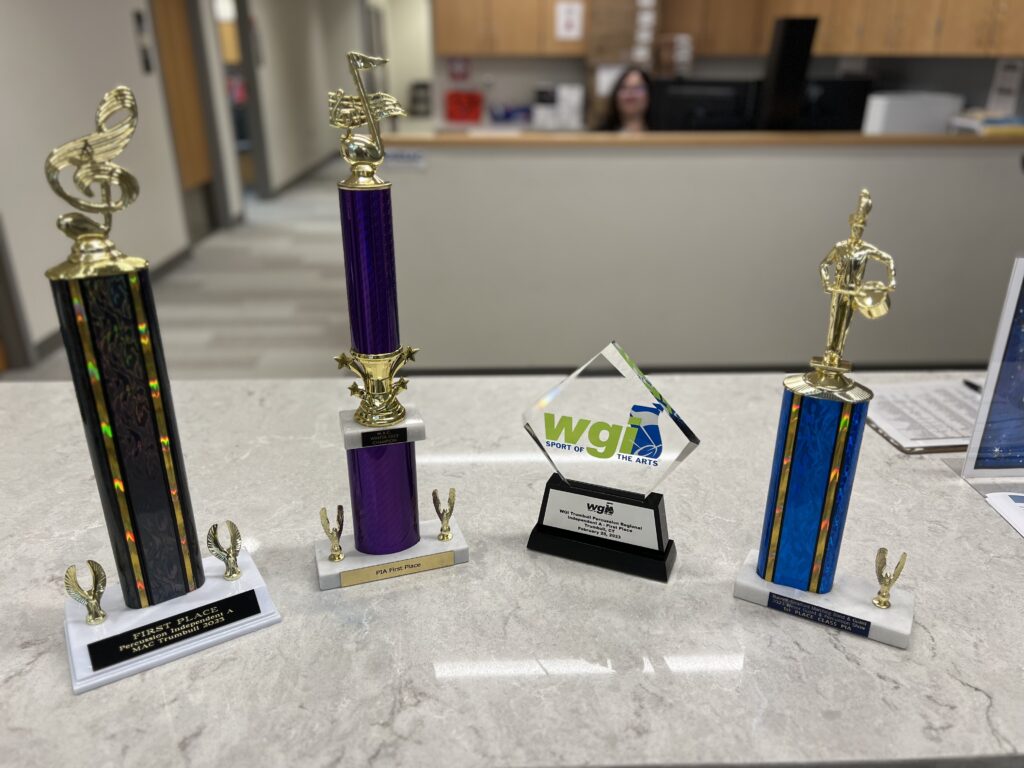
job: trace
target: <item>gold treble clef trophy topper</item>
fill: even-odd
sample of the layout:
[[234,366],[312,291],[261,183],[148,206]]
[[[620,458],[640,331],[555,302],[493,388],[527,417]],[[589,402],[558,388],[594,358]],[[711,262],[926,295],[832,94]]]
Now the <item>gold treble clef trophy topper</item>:
[[[65,213],[57,219],[57,227],[75,242],[67,262],[50,269],[46,274],[52,281],[131,272],[147,266],[144,259],[124,256],[108,238],[114,213],[121,211],[137,199],[140,185],[133,175],[113,162],[129,143],[136,129],[139,116],[133,91],[125,86],[118,86],[104,95],[96,114],[96,131],[86,136],[66,143],[51,152],[45,162],[45,175],[53,191],[65,201],[83,213]],[[74,168],[72,179],[82,197],[67,192],[61,181],[61,172],[68,167]],[[99,222],[85,213],[103,216]]]

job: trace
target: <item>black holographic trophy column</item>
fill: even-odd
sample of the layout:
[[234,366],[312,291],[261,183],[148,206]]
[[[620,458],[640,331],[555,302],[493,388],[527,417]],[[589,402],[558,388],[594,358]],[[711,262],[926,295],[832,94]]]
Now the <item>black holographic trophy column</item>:
[[172,599],[202,586],[204,576],[147,268],[135,272],[94,278],[53,281],[52,287],[103,509],[126,604],[134,609]]

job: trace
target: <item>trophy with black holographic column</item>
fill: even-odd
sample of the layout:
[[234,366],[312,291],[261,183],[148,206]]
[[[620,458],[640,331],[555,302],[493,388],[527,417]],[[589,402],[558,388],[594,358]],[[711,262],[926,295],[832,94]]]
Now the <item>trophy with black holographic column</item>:
[[[851,364],[842,357],[851,320],[857,314],[872,320],[887,314],[895,281],[893,258],[862,239],[872,202],[868,190],[862,190],[856,210],[850,217],[851,237],[836,244],[820,265],[821,281],[831,300],[825,355],[811,359],[811,371],[786,376],[772,470],[759,550],[750,553],[735,583],[734,595],[743,599],[899,647],[908,647],[913,618],[914,596],[906,590],[890,600],[889,591],[902,570],[905,554],[892,574],[885,574],[886,549],[879,550],[874,568],[881,590],[869,578],[851,575],[835,577],[871,391],[850,378]],[[873,261],[887,273],[884,281],[867,279],[867,269]]]
[[[75,565],[65,571],[65,627],[74,693],[91,689],[281,620],[251,557],[242,549],[240,531],[228,520],[229,544],[224,547],[215,524],[205,540],[212,557],[203,558],[195,525],[146,260],[122,254],[109,238],[113,215],[135,201],[140,189],[134,176],[113,162],[133,136],[139,116],[133,91],[122,86],[105,94],[97,110],[95,131],[55,149],[46,159],[45,176],[56,194],[81,212],[60,215],[57,227],[73,241],[69,258],[46,272],[50,279],[121,588],[102,603],[108,577],[99,561],[88,560],[91,588],[83,588]],[[64,169],[73,169],[71,179],[80,197],[65,191],[61,177]]]
[[546,484],[539,518],[527,543],[530,549],[667,582],[676,558],[675,544],[668,536],[664,496],[654,490],[699,444],[698,438],[618,344],[611,343],[549,392],[523,414],[523,425],[555,470]]
[[[387,60],[353,52],[348,54],[349,67],[357,89],[353,95],[340,90],[329,93],[330,124],[341,130],[341,154],[350,166],[350,175],[338,185],[352,349],[336,358],[339,368],[348,368],[359,378],[348,389],[360,401],[356,408],[339,412],[347,460],[350,489],[351,532],[345,533],[343,506],[338,507],[337,526],[332,526],[324,507],[320,521],[326,535],[314,546],[320,589],[344,587],[468,562],[468,546],[449,509],[441,520],[419,518],[415,442],[425,438],[424,422],[414,405],[402,405],[397,396],[407,388],[407,380],[396,377],[407,362],[412,362],[418,349],[400,344],[390,184],[376,175],[385,155],[378,122],[406,114],[395,98],[383,92],[366,93],[362,72],[384,64]],[[438,531],[421,537],[421,531],[432,530],[439,522]],[[354,133],[364,125],[369,135]],[[450,492],[450,506],[454,509],[454,491]]]

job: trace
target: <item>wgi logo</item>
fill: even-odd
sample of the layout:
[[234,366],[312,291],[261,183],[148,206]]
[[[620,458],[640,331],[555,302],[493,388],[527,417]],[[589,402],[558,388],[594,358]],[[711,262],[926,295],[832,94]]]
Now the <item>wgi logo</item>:
[[548,412],[544,412],[546,446],[569,451],[584,452],[598,459],[608,459],[617,455],[635,463],[657,466],[664,445],[657,419],[665,408],[660,402],[650,405],[636,404],[631,408],[627,424],[623,425],[585,419],[578,419],[568,415],[558,415]]
[[604,505],[588,502],[587,505],[587,509],[589,512],[593,512],[597,514],[610,515],[614,515],[614,509],[611,502],[606,502]]

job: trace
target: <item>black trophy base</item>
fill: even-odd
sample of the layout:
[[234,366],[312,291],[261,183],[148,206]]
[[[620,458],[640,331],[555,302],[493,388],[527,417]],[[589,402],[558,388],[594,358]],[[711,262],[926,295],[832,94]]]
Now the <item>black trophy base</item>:
[[[528,549],[667,583],[678,554],[674,542],[668,539],[663,495],[655,493],[642,497],[601,486],[581,483],[567,484],[557,473],[552,475],[546,486],[539,519],[531,534],[527,545]],[[619,531],[617,517],[629,516],[630,528]],[[650,546],[630,543],[630,539],[643,541]],[[546,524],[546,519],[559,525]],[[576,530],[567,529],[566,525],[573,526]]]

